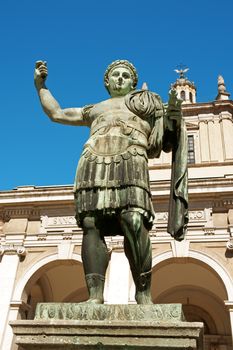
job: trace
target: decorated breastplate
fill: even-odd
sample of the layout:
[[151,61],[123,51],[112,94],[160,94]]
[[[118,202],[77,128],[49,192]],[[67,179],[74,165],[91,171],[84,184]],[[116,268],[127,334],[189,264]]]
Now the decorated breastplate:
[[157,95],[143,90],[138,90],[126,95],[124,101],[124,107],[121,109],[110,110],[110,114],[102,113],[93,121],[91,128],[91,135],[84,147],[84,151],[82,155],[86,158],[95,159],[97,162],[101,160],[108,163],[122,158],[126,159],[132,155],[144,155],[147,159],[148,141],[151,131],[151,119],[162,117],[162,105]]
[[119,118],[117,118],[110,121],[106,120],[101,121],[93,126],[91,132],[91,136],[85,146],[90,149],[90,151],[97,155],[107,155],[112,156],[120,154],[126,152],[129,148],[136,147],[147,148],[147,140],[150,130],[149,125],[144,124],[143,127],[140,122],[135,120],[130,120],[130,119],[126,121]]

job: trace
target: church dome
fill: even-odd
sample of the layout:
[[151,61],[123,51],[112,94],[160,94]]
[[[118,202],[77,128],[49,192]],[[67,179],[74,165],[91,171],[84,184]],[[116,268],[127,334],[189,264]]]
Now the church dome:
[[183,69],[175,69],[175,72],[179,74],[179,76],[175,82],[171,86],[171,88],[175,89],[177,91],[177,95],[179,99],[183,100],[183,104],[187,104],[196,103],[196,88],[194,83],[187,79],[185,75],[185,73],[190,69],[187,68]]

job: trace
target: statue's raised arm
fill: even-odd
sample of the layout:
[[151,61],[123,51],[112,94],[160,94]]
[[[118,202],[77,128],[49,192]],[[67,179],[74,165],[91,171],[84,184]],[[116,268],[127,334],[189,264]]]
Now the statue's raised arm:
[[37,90],[41,103],[42,107],[44,111],[52,121],[64,124],[75,125],[87,125],[87,121],[84,120],[82,113],[82,108],[72,108],[62,109],[59,104],[47,88],[45,82],[47,78],[48,72],[47,63],[44,61],[37,61],[35,66],[34,79],[35,86]]

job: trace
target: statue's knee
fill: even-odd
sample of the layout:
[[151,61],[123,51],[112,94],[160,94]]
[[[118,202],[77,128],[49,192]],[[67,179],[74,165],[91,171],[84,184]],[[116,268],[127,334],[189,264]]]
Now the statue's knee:
[[95,223],[95,218],[93,217],[86,217],[83,219],[83,223],[82,225],[84,230],[92,230],[96,228]]
[[134,231],[138,231],[140,228],[142,224],[142,217],[140,213],[135,211],[136,212],[131,211],[133,212],[125,212],[121,214],[121,221],[123,225],[127,225],[128,228]]

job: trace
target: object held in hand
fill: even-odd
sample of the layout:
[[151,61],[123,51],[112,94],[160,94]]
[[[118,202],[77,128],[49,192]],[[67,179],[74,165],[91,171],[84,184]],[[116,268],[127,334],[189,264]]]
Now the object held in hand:
[[45,61],[37,61],[36,64],[36,69],[38,69],[40,73],[40,74],[43,79],[47,77],[48,73],[47,68],[47,62]]

